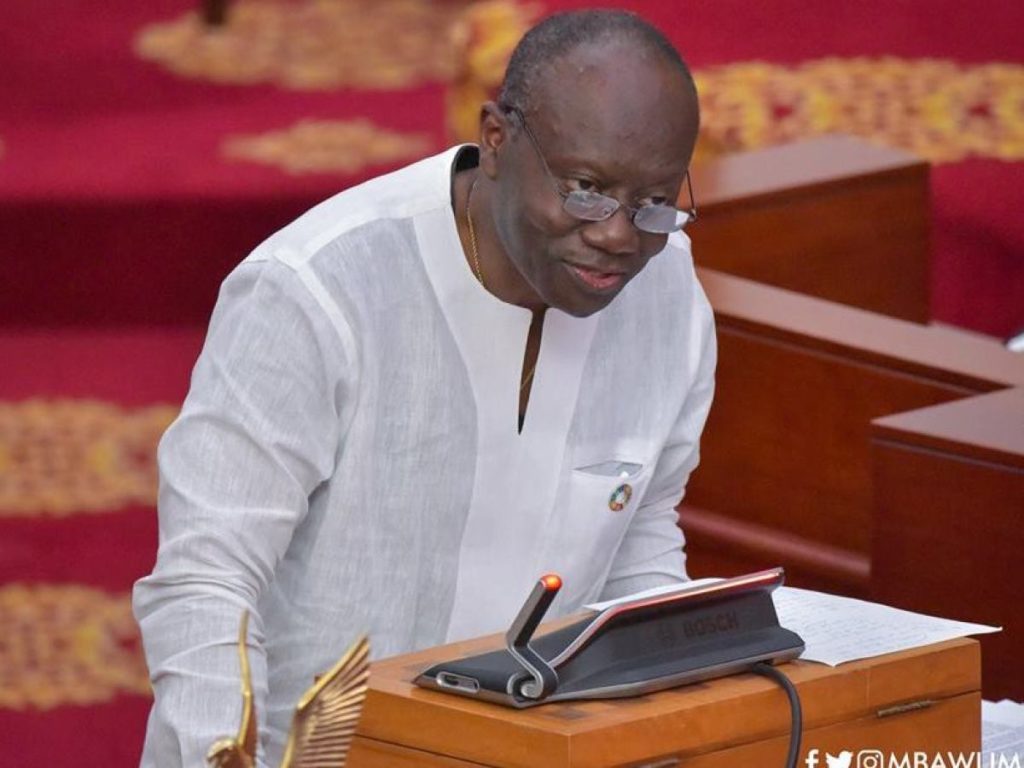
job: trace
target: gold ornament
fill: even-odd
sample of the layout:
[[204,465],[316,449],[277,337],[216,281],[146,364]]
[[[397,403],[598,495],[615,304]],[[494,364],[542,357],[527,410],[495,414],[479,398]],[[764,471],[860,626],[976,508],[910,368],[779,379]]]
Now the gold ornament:
[[[316,681],[298,702],[280,768],[342,768],[353,739],[366,695],[369,677],[369,643],[364,635],[356,640],[334,667]],[[217,740],[207,753],[207,761],[211,768],[252,768],[255,764],[257,733],[257,718],[253,703],[252,687],[247,648],[248,610],[242,614],[238,639],[243,707],[241,722],[236,737]]]
[[243,611],[240,623],[238,642],[238,649],[241,675],[242,715],[238,733],[234,738],[226,738],[216,741],[208,751],[206,759],[211,768],[254,768],[258,731],[255,719],[250,669],[247,648],[249,611]]

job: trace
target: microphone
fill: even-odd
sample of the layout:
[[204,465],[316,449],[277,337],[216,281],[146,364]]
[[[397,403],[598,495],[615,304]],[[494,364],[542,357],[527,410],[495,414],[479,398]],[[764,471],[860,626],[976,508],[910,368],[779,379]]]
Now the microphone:
[[531,638],[561,587],[563,582],[557,574],[547,574],[539,579],[506,633],[506,649],[525,670],[509,679],[508,692],[513,697],[537,700],[548,697],[558,686],[558,674],[530,645]]

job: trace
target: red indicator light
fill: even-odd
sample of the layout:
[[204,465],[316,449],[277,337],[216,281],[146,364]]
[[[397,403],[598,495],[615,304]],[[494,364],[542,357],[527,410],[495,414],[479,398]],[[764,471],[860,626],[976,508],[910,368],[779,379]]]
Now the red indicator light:
[[554,591],[560,589],[562,585],[562,579],[556,574],[549,574],[542,577],[541,581],[544,585],[545,589],[549,591]]

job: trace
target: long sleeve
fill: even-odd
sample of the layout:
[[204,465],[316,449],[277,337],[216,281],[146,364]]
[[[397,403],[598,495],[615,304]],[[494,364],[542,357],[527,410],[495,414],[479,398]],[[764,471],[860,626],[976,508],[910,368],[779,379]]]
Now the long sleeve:
[[668,440],[659,457],[651,482],[615,556],[601,595],[600,600],[613,599],[651,588],[687,580],[683,531],[679,528],[677,507],[683,497],[688,478],[699,462],[699,439],[712,404],[717,350],[712,318],[709,309],[701,318],[702,322],[692,332],[700,356],[696,372]]
[[236,635],[242,610],[251,611],[249,648],[258,713],[267,693],[259,602],[307,509],[310,492],[331,474],[338,449],[348,369],[337,330],[304,285],[301,273],[276,261],[246,261],[223,285],[183,411],[159,444],[159,550],[154,572],[136,584],[133,603],[141,629],[155,695],[142,762],[143,766],[198,766],[214,739],[236,733],[241,708]]

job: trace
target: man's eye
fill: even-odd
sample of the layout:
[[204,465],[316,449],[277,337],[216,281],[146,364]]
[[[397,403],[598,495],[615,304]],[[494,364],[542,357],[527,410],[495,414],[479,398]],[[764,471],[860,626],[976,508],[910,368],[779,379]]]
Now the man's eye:
[[637,207],[656,206],[663,206],[668,204],[668,198],[661,196],[654,196],[640,199],[637,203]]
[[569,178],[564,181],[568,192],[572,192],[576,191],[593,192],[597,191],[596,185],[590,180],[583,178]]

